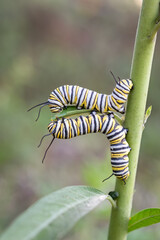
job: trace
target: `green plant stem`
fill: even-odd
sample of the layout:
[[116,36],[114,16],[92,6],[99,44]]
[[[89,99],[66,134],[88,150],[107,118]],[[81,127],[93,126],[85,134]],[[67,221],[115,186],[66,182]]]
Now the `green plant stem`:
[[128,226],[128,222],[131,212],[135,181],[140,147],[141,140],[143,128],[143,124],[148,90],[150,76],[155,44],[156,38],[156,35],[153,39],[148,37],[155,27],[155,22],[158,15],[159,7],[159,0],[155,0],[151,2],[150,0],[144,0],[142,6],[141,13],[139,19],[133,57],[131,69],[131,78],[134,84],[134,88],[131,93],[128,100],[127,110],[126,114],[125,127],[129,129],[127,140],[132,150],[129,155],[130,162],[129,166],[130,170],[130,176],[125,186],[120,180],[116,181],[115,191],[119,192],[119,197],[117,201],[117,208],[112,210],[109,231],[109,235],[108,240],[125,240],[127,237]]

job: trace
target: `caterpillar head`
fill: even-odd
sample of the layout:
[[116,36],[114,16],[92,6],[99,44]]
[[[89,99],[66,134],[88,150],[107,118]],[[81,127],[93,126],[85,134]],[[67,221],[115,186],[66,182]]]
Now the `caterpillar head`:
[[51,121],[48,126],[48,129],[49,133],[53,134],[54,130],[55,123],[54,125],[55,122]]
[[53,137],[57,138],[58,137],[59,129],[61,128],[61,124],[65,122],[63,121],[66,121],[66,119],[62,118],[63,119],[51,120],[51,121],[48,126],[48,129],[49,133],[53,135]]
[[51,93],[48,99],[48,105],[50,109],[51,112],[53,113],[57,113],[62,111],[65,107],[64,103],[63,102],[62,100],[61,102],[61,98],[57,96],[56,91],[59,91],[59,89],[57,89],[52,92]]

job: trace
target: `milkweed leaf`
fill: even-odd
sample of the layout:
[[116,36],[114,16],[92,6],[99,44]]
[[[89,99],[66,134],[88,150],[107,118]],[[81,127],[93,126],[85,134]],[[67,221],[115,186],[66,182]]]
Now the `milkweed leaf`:
[[152,106],[148,107],[148,109],[146,111],[144,119],[143,127],[145,127],[145,125],[148,119],[151,114],[152,108]]
[[44,240],[53,239],[55,240],[60,239],[74,226],[77,221],[106,199],[111,199],[111,197],[96,189],[91,187],[83,186],[70,186],[72,187],[67,187],[52,193],[36,202],[35,204],[30,207],[15,220],[8,229],[4,232],[0,238],[0,240],[13,240],[13,238],[17,240]]
[[141,211],[137,213],[132,217],[131,218],[129,221],[128,230],[128,232],[135,230],[139,228],[145,227],[160,222],[160,209],[158,208],[148,208],[150,209],[146,209]]

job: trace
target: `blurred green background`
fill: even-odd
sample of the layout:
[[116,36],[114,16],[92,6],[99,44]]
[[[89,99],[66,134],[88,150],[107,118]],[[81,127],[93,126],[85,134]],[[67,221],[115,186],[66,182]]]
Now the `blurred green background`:
[[[47,126],[52,116],[48,108],[43,109],[39,121],[35,122],[38,110],[36,109],[31,112],[26,112],[30,107],[47,100],[50,93],[55,88],[65,84],[75,84],[108,94],[111,93],[115,84],[109,72],[111,70],[123,79],[129,77],[132,56],[137,23],[141,2],[137,0],[132,1],[104,0],[36,0],[29,1],[19,0],[12,1],[1,0],[0,5],[0,101],[0,117],[1,121],[0,150],[0,232],[7,228],[14,218],[41,197],[60,188],[70,185],[89,185],[100,189],[106,192],[113,190],[115,181],[114,177],[102,184],[103,179],[111,174],[110,156],[108,142],[103,134],[95,134],[68,140],[56,140],[50,149],[43,165],[41,162],[44,152],[50,141],[49,136],[43,143],[41,148],[37,148],[40,138],[47,133]],[[159,124],[160,113],[159,92],[160,87],[159,74],[159,61],[160,45],[157,40],[147,106],[152,105],[153,109],[143,135],[133,206],[133,213],[145,208],[160,206],[159,176],[160,166],[159,157],[160,153],[159,142],[160,129]],[[106,239],[111,206],[104,204],[79,222],[65,240],[96,239]],[[129,240],[140,239],[160,239],[159,225],[129,233]]]

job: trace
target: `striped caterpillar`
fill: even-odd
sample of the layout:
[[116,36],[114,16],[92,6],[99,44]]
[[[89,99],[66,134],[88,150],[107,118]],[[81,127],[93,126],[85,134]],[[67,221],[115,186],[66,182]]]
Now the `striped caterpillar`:
[[122,81],[119,77],[118,80],[115,78],[113,74],[112,74],[116,82],[116,85],[111,95],[102,94],[91,90],[74,85],[67,85],[61,86],[52,91],[49,97],[47,102],[44,102],[32,107],[27,111],[29,111],[38,106],[41,106],[39,110],[38,116],[36,120],[37,121],[40,115],[40,111],[44,106],[48,105],[52,113],[57,113],[61,111],[66,108],[70,105],[74,105],[79,109],[84,109],[82,108],[93,110],[102,113],[106,113],[110,111],[116,111],[123,114],[125,113],[125,109],[124,105],[127,100],[129,94],[131,89],[132,89],[133,85],[132,81],[129,79],[122,79]]
[[128,130],[119,125],[114,118],[113,113],[105,114],[98,114],[95,112],[93,112],[87,116],[80,116],[75,119],[68,119],[64,118],[60,120],[51,121],[48,126],[49,134],[43,136],[40,142],[39,146],[40,146],[44,137],[49,135],[53,135],[53,138],[51,142],[45,152],[42,162],[44,161],[46,155],[49,148],[53,142],[54,138],[65,139],[69,139],[80,135],[84,135],[90,133],[95,133],[99,132],[105,134],[109,140],[111,153],[111,161],[113,173],[112,175],[114,175],[125,182],[129,175],[129,169],[128,167],[129,163],[128,154],[131,149],[128,144],[125,138]]

